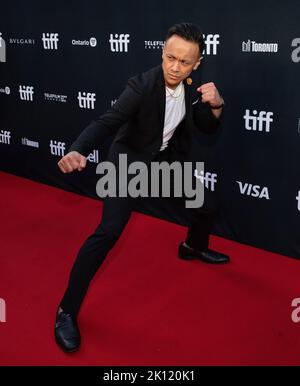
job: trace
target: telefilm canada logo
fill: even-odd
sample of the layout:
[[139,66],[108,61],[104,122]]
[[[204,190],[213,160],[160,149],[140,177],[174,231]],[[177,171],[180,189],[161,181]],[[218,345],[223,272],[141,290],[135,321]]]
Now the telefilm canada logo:
[[62,95],[54,94],[49,92],[45,92],[44,94],[44,98],[46,101],[57,102],[66,103],[67,101],[67,97],[66,95]]
[[150,40],[146,41],[145,39],[144,43],[145,49],[148,50],[152,50],[163,49],[165,42],[166,41],[156,40]]
[[[205,48],[203,52],[204,55],[217,55],[218,47],[220,43],[220,35],[218,34],[206,34],[208,35],[203,35],[203,36],[205,43]],[[146,50],[154,50],[163,49],[165,44],[165,40],[145,40],[144,42],[144,46]]]

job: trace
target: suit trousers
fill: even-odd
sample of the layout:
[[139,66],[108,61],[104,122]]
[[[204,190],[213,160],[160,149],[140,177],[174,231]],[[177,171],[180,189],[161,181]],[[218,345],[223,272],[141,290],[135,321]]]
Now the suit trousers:
[[[129,197],[109,197],[103,199],[103,209],[101,222],[83,244],[80,249],[71,271],[67,288],[59,306],[66,312],[75,315],[79,314],[78,313],[92,279],[104,260],[108,253],[116,243],[129,220],[137,199]],[[190,247],[200,250],[204,250],[208,248],[209,236],[215,215],[213,208],[203,206],[197,209],[189,209],[192,213],[192,219],[190,228],[188,230],[186,241]],[[172,161],[177,157],[169,147],[168,149],[160,152],[154,161]]]

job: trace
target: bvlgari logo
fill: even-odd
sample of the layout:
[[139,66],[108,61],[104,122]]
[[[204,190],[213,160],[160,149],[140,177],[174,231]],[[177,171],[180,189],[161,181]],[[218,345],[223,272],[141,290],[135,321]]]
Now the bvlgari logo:
[[30,38],[18,38],[14,37],[9,39],[9,43],[12,44],[29,45],[33,45],[35,44],[35,40]]

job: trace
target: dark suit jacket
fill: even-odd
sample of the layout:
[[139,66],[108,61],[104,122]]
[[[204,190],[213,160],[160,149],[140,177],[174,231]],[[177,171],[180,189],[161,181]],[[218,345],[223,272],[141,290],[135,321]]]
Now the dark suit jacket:
[[[146,72],[129,79],[126,87],[113,107],[105,113],[97,120],[90,123],[71,146],[69,151],[75,150],[86,156],[95,148],[105,141],[107,137],[113,133],[115,137],[109,154],[115,154],[122,151],[132,155],[131,160],[151,161],[158,153],[162,144],[165,110],[165,84],[161,64]],[[219,124],[219,120],[214,117],[209,106],[202,103],[196,91],[199,84],[188,85],[184,80],[185,93],[186,115],[184,121],[180,124],[171,140],[177,151],[188,155],[193,138],[193,132],[199,130],[209,133],[215,132]]]

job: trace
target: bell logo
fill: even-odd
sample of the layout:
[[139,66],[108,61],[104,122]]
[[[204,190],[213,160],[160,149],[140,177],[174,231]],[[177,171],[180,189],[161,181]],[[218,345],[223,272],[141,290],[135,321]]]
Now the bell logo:
[[251,196],[257,198],[264,198],[268,200],[270,199],[268,189],[267,187],[261,187],[258,185],[254,185],[247,183],[243,183],[239,181],[235,181],[238,183],[240,191],[241,194],[244,195]]
[[292,42],[291,46],[294,47],[296,47],[292,52],[291,58],[294,63],[299,63],[300,61],[300,38],[295,38]]
[[270,125],[273,120],[272,115],[273,117],[273,112],[260,111],[258,116],[257,117],[258,112],[257,110],[253,110],[253,115],[250,115],[250,110],[247,109],[243,118],[244,118],[245,122],[245,126],[246,130],[258,131],[263,132],[261,131],[270,132]]
[[98,165],[99,161],[99,151],[97,150],[93,150],[93,152],[88,155],[87,158],[89,161],[89,162],[93,163],[97,163]]

